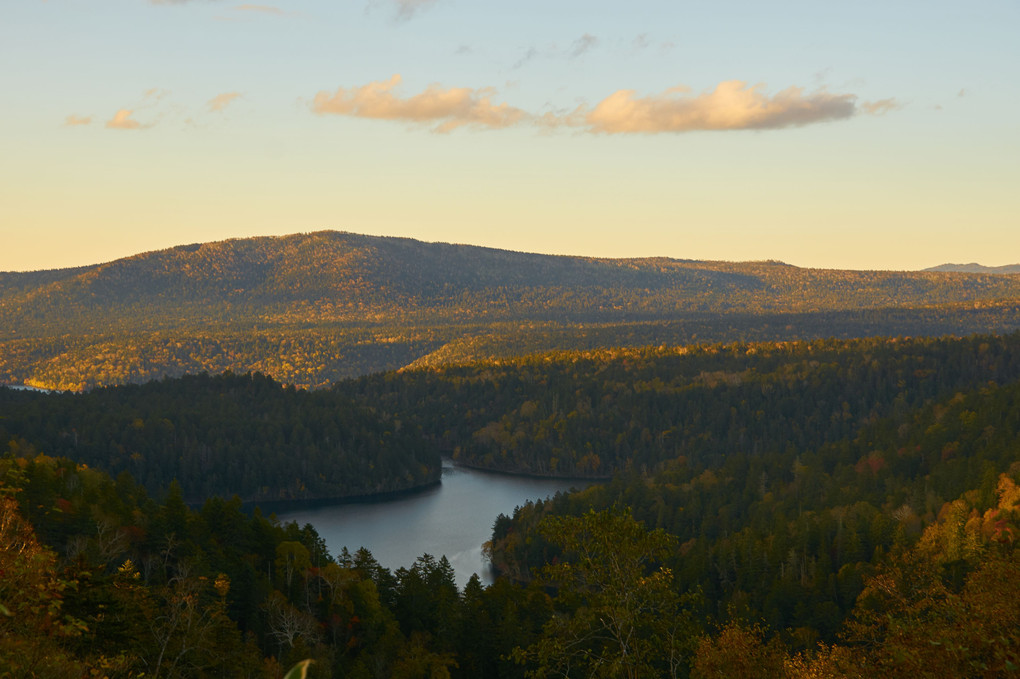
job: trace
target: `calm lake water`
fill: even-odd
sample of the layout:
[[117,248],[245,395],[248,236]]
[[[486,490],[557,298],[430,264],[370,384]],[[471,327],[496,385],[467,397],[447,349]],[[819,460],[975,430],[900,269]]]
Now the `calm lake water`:
[[481,545],[490,538],[493,524],[499,513],[511,515],[514,509],[526,501],[548,497],[561,490],[588,486],[589,482],[576,480],[544,479],[495,474],[451,466],[447,462],[443,467],[442,483],[421,492],[385,501],[338,505],[278,513],[278,518],[283,522],[296,521],[299,525],[312,524],[325,541],[331,553],[336,554],[345,546],[352,552],[363,546],[369,549],[380,564],[392,571],[400,567],[409,567],[424,553],[447,557],[454,568],[458,586],[463,588],[473,573],[478,573],[484,583],[491,584],[492,578],[488,563],[483,560]]

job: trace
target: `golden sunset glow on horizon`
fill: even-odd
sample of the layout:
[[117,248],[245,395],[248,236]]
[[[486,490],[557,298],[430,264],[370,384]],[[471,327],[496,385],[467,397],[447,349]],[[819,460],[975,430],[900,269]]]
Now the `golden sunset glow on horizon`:
[[1020,24],[1020,7],[998,2],[965,11],[950,3],[831,7],[791,4],[769,9],[750,2],[696,8],[667,2],[524,4],[417,2],[238,4],[224,2],[120,0],[101,6],[65,0],[19,3],[0,24],[0,57],[23,66],[4,70],[0,84],[20,106],[4,106],[0,179],[0,270],[31,270],[91,264],[177,244],[330,229],[559,254],[741,260],[776,259],[811,268],[916,269],[954,260],[996,265],[1020,261],[1020,131],[1014,112],[1020,53],[1009,28]]

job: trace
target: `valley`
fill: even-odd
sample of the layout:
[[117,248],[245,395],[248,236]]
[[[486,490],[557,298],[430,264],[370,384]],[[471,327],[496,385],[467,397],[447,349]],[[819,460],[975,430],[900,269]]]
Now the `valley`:
[[584,260],[326,233],[182,248],[74,271],[3,276],[7,338],[0,346],[4,380],[36,387],[0,390],[0,661],[22,658],[57,674],[101,669],[110,676],[138,676],[172,650],[194,668],[172,676],[219,674],[279,677],[282,667],[313,658],[321,677],[528,677],[615,662],[637,676],[710,677],[751,662],[768,677],[871,676],[964,676],[980,665],[993,677],[1020,667],[1020,611],[1015,604],[1020,532],[1020,299],[1013,276],[1000,274],[810,271],[771,262],[735,264],[656,260]]

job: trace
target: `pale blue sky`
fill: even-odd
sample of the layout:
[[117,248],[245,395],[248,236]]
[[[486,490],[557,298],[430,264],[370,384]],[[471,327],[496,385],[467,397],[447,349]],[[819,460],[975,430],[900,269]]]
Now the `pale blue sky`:
[[802,266],[913,269],[949,261],[1020,262],[1020,39],[1020,2],[891,2],[497,2],[460,0],[243,3],[217,0],[154,3],[147,0],[21,0],[4,4],[0,33],[0,271],[88,264],[187,242],[330,229],[569,254],[741,260],[775,258]]

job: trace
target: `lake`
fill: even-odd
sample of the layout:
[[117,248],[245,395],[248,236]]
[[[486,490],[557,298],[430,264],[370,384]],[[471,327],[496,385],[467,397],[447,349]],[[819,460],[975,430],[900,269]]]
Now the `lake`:
[[582,480],[533,478],[476,471],[443,463],[442,483],[422,491],[382,501],[343,504],[277,513],[280,521],[312,524],[335,556],[345,545],[352,553],[364,545],[382,565],[394,572],[398,567],[409,567],[424,553],[447,557],[454,569],[458,586],[462,589],[473,573],[478,573],[484,584],[492,584],[492,572],[482,556],[482,544],[490,539],[493,525],[499,513],[511,515],[515,507],[531,500],[546,498],[559,491],[589,486],[591,482]]

